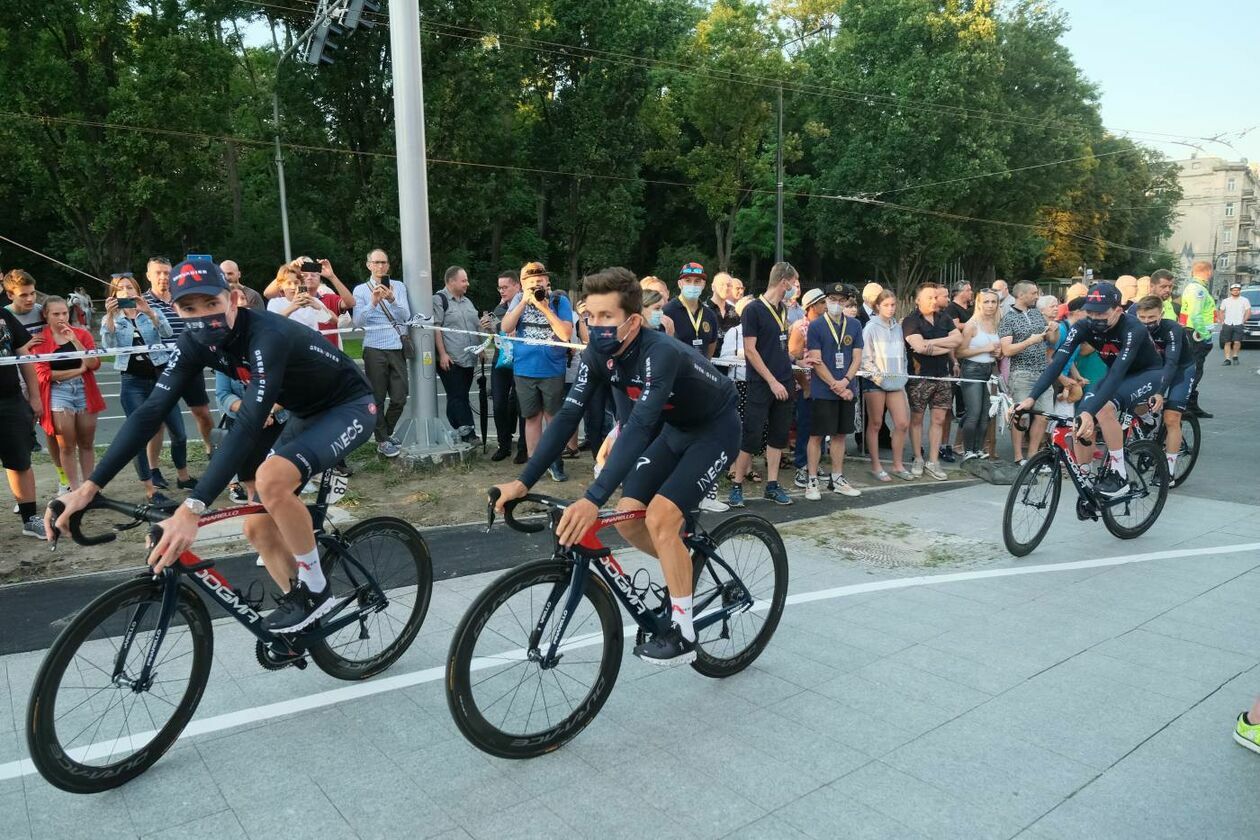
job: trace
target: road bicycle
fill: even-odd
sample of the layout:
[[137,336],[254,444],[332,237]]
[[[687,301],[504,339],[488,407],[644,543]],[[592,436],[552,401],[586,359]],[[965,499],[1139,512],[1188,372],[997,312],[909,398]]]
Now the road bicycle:
[[[1170,489],[1175,489],[1183,485],[1189,477],[1197,462],[1201,446],[1200,425],[1199,418],[1190,412],[1186,411],[1181,414],[1180,424],[1182,437],[1175,469],[1170,478]],[[1149,415],[1150,423],[1146,423],[1133,414],[1122,414],[1121,422],[1126,434],[1126,447],[1131,442],[1145,440],[1154,441],[1162,451],[1166,449],[1167,427],[1163,420],[1163,412],[1153,412]]]
[[[148,770],[175,741],[197,709],[207,684],[212,662],[214,629],[207,604],[217,605],[256,637],[256,659],[263,669],[306,668],[308,658],[328,675],[345,680],[366,679],[386,669],[406,651],[423,623],[432,592],[431,558],[423,538],[409,523],[391,517],[367,518],[341,532],[325,518],[330,497],[345,490],[345,477],[324,472],[311,510],[322,567],[339,603],[319,621],[297,634],[276,634],[264,627],[261,594],[233,587],[215,567],[216,559],[201,559],[190,550],[157,575],[147,571],[104,592],[76,615],[50,648],[36,676],[27,709],[26,734],[31,760],[44,779],[60,789],[76,793],[95,793],[119,786]],[[89,508],[70,517],[69,533],[78,545],[97,545],[114,540],[118,533],[151,522],[150,545],[161,540],[161,523],[170,512],[98,496]],[[131,520],[114,526],[114,532],[86,536],[81,529],[83,516],[93,510],[115,511]],[[200,526],[267,511],[259,503],[203,513]],[[55,499],[49,506],[58,517],[65,507]],[[60,534],[55,527],[51,535],[53,551]]]
[[[1076,513],[1081,521],[1101,519],[1109,532],[1121,539],[1133,539],[1146,532],[1156,521],[1165,503],[1170,483],[1166,458],[1162,447],[1153,440],[1133,440],[1123,448],[1129,488],[1117,497],[1106,497],[1097,492],[1094,481],[1105,471],[1096,468],[1086,475],[1077,460],[1073,440],[1078,420],[1046,414],[1048,421],[1049,446],[1029,457],[1016,477],[1007,496],[1003,518],[1003,537],[1006,548],[1013,556],[1025,556],[1036,548],[1049,530],[1060,498],[1064,474],[1070,479],[1078,494]],[[1032,412],[1015,410],[1011,423],[1026,432]]]
[[[600,529],[646,516],[644,511],[602,513],[580,542],[566,549],[556,542],[550,558],[522,564],[499,577],[474,600],[456,630],[448,657],[446,688],[448,706],[461,733],[482,751],[505,758],[531,758],[559,748],[591,723],[608,697],[619,673],[625,636],[619,602],[637,627],[637,643],[672,626],[669,591],[651,581],[646,568],[629,575],[598,537]],[[775,631],[785,604],[788,582],[787,553],[776,528],[763,518],[745,513],[725,519],[708,533],[689,514],[682,538],[692,555],[694,572],[694,624],[697,635],[697,657],[691,666],[703,675],[720,679],[740,672],[759,657]],[[568,502],[535,493],[505,504],[504,520],[517,531],[533,533],[555,528]],[[537,504],[547,514],[544,521],[523,522],[514,514],[518,504]],[[498,493],[491,489],[487,528],[493,524]]]

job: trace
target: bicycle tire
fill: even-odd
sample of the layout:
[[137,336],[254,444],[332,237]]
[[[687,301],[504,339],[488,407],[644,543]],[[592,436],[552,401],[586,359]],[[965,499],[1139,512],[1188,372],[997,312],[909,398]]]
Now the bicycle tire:
[[[457,727],[467,740],[482,751],[503,758],[519,759],[535,757],[557,749],[581,732],[594,718],[606,700],[619,673],[624,643],[620,610],[605,582],[594,574],[588,575],[584,595],[601,622],[602,648],[598,668],[587,693],[573,711],[557,722],[538,732],[508,733],[489,721],[477,703],[473,690],[479,683],[473,682],[474,673],[491,666],[484,664],[474,671],[473,660],[477,640],[498,609],[515,595],[532,586],[561,584],[570,578],[571,565],[563,561],[548,559],[523,564],[501,575],[473,601],[456,630],[450,647],[445,684],[448,706]],[[520,664],[537,668],[537,663],[522,657]],[[550,633],[545,631],[542,645],[545,649]],[[570,633],[579,628],[570,625]],[[532,626],[528,620],[521,627]],[[521,639],[522,648],[528,639]]]
[[[1178,457],[1175,475],[1170,476],[1170,489],[1175,489],[1183,485],[1189,477],[1197,462],[1201,446],[1201,425],[1198,417],[1188,411],[1182,413],[1182,449]],[[1187,447],[1185,442],[1187,438],[1185,426],[1190,426],[1193,444]],[[1161,444],[1164,440],[1167,433],[1165,428],[1161,435]]]
[[[431,599],[433,583],[432,562],[427,545],[418,531],[406,521],[391,517],[374,517],[357,523],[344,532],[345,549],[335,543],[327,546],[325,572],[337,591],[346,591],[352,586],[346,573],[354,575],[355,570],[347,567],[338,552],[348,552],[359,565],[358,571],[371,575],[387,596],[391,590],[397,594],[385,611],[368,614],[361,625],[350,625],[334,637],[325,637],[309,647],[310,656],[319,668],[329,675],[342,680],[362,680],[383,672],[403,655],[414,640],[424,622]],[[358,658],[364,647],[362,639],[357,628],[367,631],[370,622],[382,636],[386,629],[398,633],[393,641],[371,655]],[[391,558],[383,558],[367,547],[368,540],[389,538],[401,546],[388,571],[382,568]],[[404,590],[415,585],[414,597],[407,603]],[[401,607],[395,615],[389,612],[396,602]],[[356,544],[363,547],[356,552]]]
[[[184,583],[178,586],[177,616],[182,618],[192,641],[192,657],[188,684],[177,704],[170,704],[176,709],[167,722],[153,733],[152,739],[121,760],[101,765],[88,764],[71,757],[74,745],[62,745],[58,731],[57,700],[67,670],[84,644],[95,641],[89,637],[111,617],[141,603],[150,603],[149,612],[156,616],[161,607],[162,587],[148,576],[125,582],[103,593],[82,610],[58,636],[45,657],[34,680],[27,709],[26,732],[29,755],[38,772],[53,786],[71,793],[97,793],[117,787],[144,773],[170,748],[194,714],[208,681],[213,655],[213,632],[208,610],[196,592]],[[118,695],[107,695],[105,714],[115,708],[123,709],[129,738],[138,737],[130,732],[130,715],[124,705],[129,694],[141,698],[145,693],[114,685]],[[112,687],[107,686],[73,707],[63,718]],[[162,647],[178,648],[171,634],[175,629],[174,620]],[[159,661],[153,676],[161,676]],[[152,710],[145,705],[152,723]],[[78,695],[72,695],[67,702],[73,702]],[[86,746],[95,740],[95,731]],[[96,732],[106,731],[98,724]],[[121,740],[121,727],[115,740]]]
[[[776,528],[764,518],[751,514],[740,514],[721,522],[709,535],[718,548],[717,554],[740,574],[735,562],[721,551],[722,543],[736,536],[750,536],[761,541],[769,551],[774,577],[772,592],[764,621],[746,646],[725,656],[717,655],[717,640],[724,634],[729,638],[734,638],[729,622],[744,618],[752,613],[741,613],[718,625],[713,625],[697,634],[697,657],[691,667],[700,674],[713,678],[725,678],[742,671],[758,658],[775,632],[786,602],[789,570],[786,549]],[[725,575],[725,571],[697,552],[693,557],[693,597],[699,598],[707,587],[702,579],[706,576]],[[722,627],[716,640],[709,631],[714,627]],[[751,584],[740,576],[744,585],[759,591],[755,582]],[[714,579],[712,584],[721,584],[721,579]]]
[[[1003,513],[1003,540],[1008,552],[1017,557],[1025,556],[1035,550],[1047,533],[1053,521],[1062,491],[1062,464],[1052,449],[1043,449],[1028,459],[1017,475],[1008,494]],[[1022,541],[1015,536],[1012,521],[1015,507],[1020,501],[1021,489],[1028,485],[1029,490],[1034,489],[1034,482],[1046,480],[1049,497],[1044,520],[1030,539]],[[1039,476],[1038,471],[1047,466],[1051,471],[1048,476]]]
[[1166,458],[1163,447],[1154,441],[1139,441],[1125,447],[1124,454],[1127,469],[1132,479],[1134,473],[1145,474],[1141,471],[1149,468],[1153,470],[1153,476],[1148,484],[1153,482],[1158,489],[1155,505],[1145,518],[1135,526],[1126,526],[1117,521],[1113,503],[1104,503],[1101,507],[1101,514],[1105,526],[1112,535],[1120,539],[1133,539],[1145,533],[1156,521],[1165,503],[1170,483]]

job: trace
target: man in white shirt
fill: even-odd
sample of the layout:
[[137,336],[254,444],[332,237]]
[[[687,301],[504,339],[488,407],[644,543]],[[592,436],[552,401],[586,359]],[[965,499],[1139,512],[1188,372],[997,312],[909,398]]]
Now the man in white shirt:
[[1222,313],[1221,344],[1225,354],[1224,366],[1239,365],[1238,355],[1242,344],[1244,324],[1251,315],[1250,301],[1241,294],[1241,284],[1235,283],[1230,286],[1230,294],[1220,302],[1219,307]]

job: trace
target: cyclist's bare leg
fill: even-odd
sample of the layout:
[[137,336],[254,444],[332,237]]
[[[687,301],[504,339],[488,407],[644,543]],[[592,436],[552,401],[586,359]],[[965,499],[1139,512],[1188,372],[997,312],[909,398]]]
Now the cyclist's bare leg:
[[1025,457],[1031,457],[1040,449],[1045,436],[1048,422],[1047,418],[1043,415],[1035,415],[1032,420],[1029,434],[1026,443]]
[[245,517],[243,529],[244,535],[260,556],[269,574],[284,593],[290,589],[290,582],[297,577],[297,567],[293,555],[286,547],[282,536],[269,515],[258,514]]
[[[635,548],[653,557],[658,557],[657,553],[644,519],[635,519],[614,524],[615,528],[621,536]],[[648,506],[635,499],[622,497],[616,508],[618,512],[623,512],[645,510]]]
[[1181,426],[1182,412],[1171,409],[1167,409],[1162,413],[1166,431],[1166,453],[1170,455],[1179,454],[1182,443],[1182,433]]
[[270,457],[257,470],[255,484],[260,500],[270,514],[287,550],[291,556],[307,554],[315,549],[315,541],[310,513],[295,492],[302,484],[301,475],[294,464],[282,457]]
[[657,548],[657,553],[671,597],[687,597],[692,595],[693,589],[691,557],[682,540],[681,533],[684,522],[684,514],[673,502],[663,496],[657,496],[648,504],[645,522],[653,543]]
[[1123,447],[1123,433],[1114,406],[1109,403],[1097,412],[1096,419],[1104,440],[1109,451],[1120,451]]

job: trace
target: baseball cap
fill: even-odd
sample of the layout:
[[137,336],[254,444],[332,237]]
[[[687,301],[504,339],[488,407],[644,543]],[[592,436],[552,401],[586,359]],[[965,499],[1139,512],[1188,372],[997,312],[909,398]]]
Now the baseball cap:
[[1086,312],[1098,313],[1107,311],[1121,304],[1121,294],[1115,285],[1110,283],[1099,283],[1091,286],[1085,297],[1084,308]]
[[1230,289],[1241,289],[1242,287],[1240,283],[1234,283],[1230,285]]
[[822,289],[815,288],[807,291],[802,298],[801,303],[802,307],[807,309],[817,303],[823,300],[826,295]]
[[201,258],[185,259],[172,268],[170,278],[170,292],[172,301],[189,294],[216,295],[229,290],[229,285],[221,269],[211,260]]
[[523,280],[529,277],[536,276],[545,276],[550,275],[542,262],[534,261],[525,263],[519,277]]
[[703,267],[700,263],[692,261],[683,265],[679,272],[679,279],[685,278],[707,280],[707,276]]

